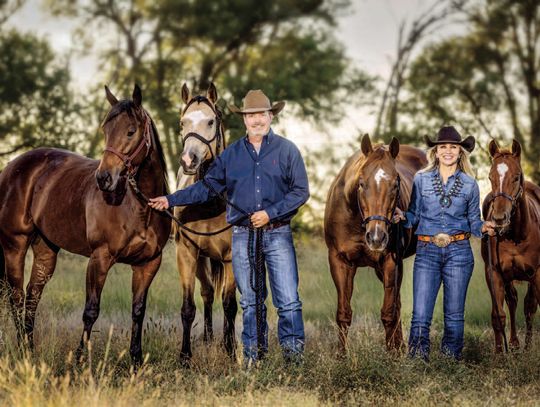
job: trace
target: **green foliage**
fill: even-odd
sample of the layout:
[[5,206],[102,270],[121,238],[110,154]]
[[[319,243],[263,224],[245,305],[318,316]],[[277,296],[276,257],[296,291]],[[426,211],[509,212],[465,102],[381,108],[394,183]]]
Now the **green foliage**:
[[66,64],[61,64],[47,42],[29,34],[23,34],[13,30],[0,32],[0,140],[2,144],[0,159],[16,152],[44,145],[62,147],[77,151],[81,141],[77,136],[80,129],[79,117],[81,108],[75,101],[69,86],[70,77]]
[[538,44],[540,40],[540,3],[535,1],[483,0],[469,3],[461,9],[466,25],[464,34],[432,43],[413,61],[407,83],[408,96],[403,101],[402,130],[412,136],[428,132],[432,133],[443,124],[457,124],[466,135],[473,134],[480,140],[479,147],[485,146],[489,138],[504,139],[507,144],[513,137],[523,145],[524,166],[529,176],[536,182],[540,182],[540,164],[537,158],[540,153],[540,103],[538,86],[540,82],[539,53]]

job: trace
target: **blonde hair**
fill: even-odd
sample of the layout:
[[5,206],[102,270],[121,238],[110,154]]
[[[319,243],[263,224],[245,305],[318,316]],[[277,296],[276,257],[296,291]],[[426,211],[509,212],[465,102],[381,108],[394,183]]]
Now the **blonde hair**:
[[[472,177],[475,177],[474,172],[470,163],[469,157],[470,153],[461,146],[460,146],[460,152],[457,163],[458,168],[463,172]],[[437,146],[439,145],[436,145],[428,149],[427,154],[428,164],[422,169],[418,172],[429,172],[439,167],[439,161],[436,156]]]

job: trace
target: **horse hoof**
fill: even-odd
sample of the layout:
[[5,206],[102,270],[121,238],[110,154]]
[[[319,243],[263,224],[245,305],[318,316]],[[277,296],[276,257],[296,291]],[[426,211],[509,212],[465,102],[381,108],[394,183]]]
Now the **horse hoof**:
[[179,360],[180,364],[182,367],[187,369],[191,368],[192,362],[192,357],[191,353],[187,354],[188,353],[181,353],[180,356]]

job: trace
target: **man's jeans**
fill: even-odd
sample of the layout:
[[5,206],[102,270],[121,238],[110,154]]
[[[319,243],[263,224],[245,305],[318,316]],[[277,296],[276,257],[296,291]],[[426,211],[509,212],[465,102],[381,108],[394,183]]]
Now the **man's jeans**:
[[[279,342],[283,350],[285,357],[294,357],[303,353],[304,343],[304,329],[301,304],[298,293],[298,274],[295,250],[293,244],[291,229],[288,224],[271,230],[264,230],[263,235],[263,249],[272,295],[273,304],[277,308],[278,318],[278,334]],[[250,284],[250,264],[248,256],[248,236],[249,232],[247,228],[235,226],[233,229],[232,248],[233,270],[237,286],[241,294],[240,303],[243,310],[243,326],[242,339],[246,361],[257,359],[256,301],[255,293]],[[264,351],[268,349],[268,326],[266,322],[266,305],[264,305],[263,315],[265,326]],[[265,275],[264,292],[264,298],[267,298],[266,277]]]
[[466,294],[474,265],[474,260],[469,240],[464,240],[451,243],[446,248],[440,248],[432,243],[418,241],[413,276],[413,313],[409,339],[409,352],[410,356],[418,355],[427,360],[429,355],[430,347],[429,333],[434,308],[441,281],[444,288],[444,334],[441,347],[442,352],[459,360],[463,347],[464,323],[464,310]]

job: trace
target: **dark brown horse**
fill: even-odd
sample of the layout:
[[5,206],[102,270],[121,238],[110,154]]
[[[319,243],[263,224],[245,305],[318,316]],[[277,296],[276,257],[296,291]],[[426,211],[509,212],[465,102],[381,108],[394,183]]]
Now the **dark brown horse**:
[[[109,270],[114,263],[126,263],[132,265],[132,333],[130,351],[133,361],[138,364],[142,361],[141,337],[148,289],[161,263],[162,251],[170,234],[171,222],[164,215],[149,208],[126,183],[127,176],[133,177],[141,191],[149,197],[167,194],[166,171],[162,150],[154,123],[142,106],[141,89],[136,85],[131,99],[119,101],[106,87],[107,98],[112,106],[102,125],[106,147],[100,162],[60,149],[41,148],[25,153],[9,163],[0,176],[0,242],[5,254],[5,271],[20,344],[26,336],[32,347],[35,312],[45,285],[53,275],[59,250],[64,249],[73,253],[89,257],[86,280],[86,302],[83,316],[84,330],[77,354],[81,353],[99,314],[101,293]],[[34,259],[30,280],[26,289],[26,300],[23,286],[25,253],[30,245],[33,249]]]
[[[515,314],[517,306],[517,292],[512,284],[515,279],[530,282],[524,302],[524,310],[527,328],[525,343],[528,349],[532,338],[532,320],[540,299],[540,188],[531,182],[525,181],[520,161],[521,149],[520,143],[514,139],[511,150],[500,149],[493,139],[489,145],[489,151],[492,158],[492,164],[489,176],[492,189],[483,202],[483,215],[485,219],[494,221],[498,232],[497,236],[482,241],[482,254],[485,264],[485,276],[492,300],[492,324],[494,331],[496,351],[501,353],[503,332],[505,328],[506,315],[504,311],[505,296],[509,308],[511,327],[510,345],[515,348],[520,347],[515,324]],[[488,253],[488,243],[491,247]]]
[[372,147],[369,136],[365,135],[361,143],[361,151],[350,157],[334,181],[329,191],[325,213],[325,238],[328,249],[330,269],[337,291],[338,299],[336,319],[340,332],[340,339],[344,351],[348,331],[352,318],[351,299],[353,291],[354,276],[358,267],[372,266],[384,287],[384,299],[381,311],[381,318],[386,332],[386,345],[388,349],[400,349],[403,342],[400,315],[400,290],[403,269],[401,259],[415,253],[416,240],[411,229],[403,230],[403,242],[400,249],[401,253],[396,256],[398,228],[390,224],[396,206],[404,210],[408,207],[414,174],[426,164],[426,156],[421,150],[408,146],[400,146],[398,140],[394,138],[388,146],[382,145]]
[[[192,356],[191,345],[191,329],[195,316],[196,309],[194,299],[195,277],[201,282],[201,293],[204,303],[204,340],[209,342],[213,338],[212,319],[212,308],[215,296],[221,292],[224,312],[224,345],[230,355],[234,355],[235,345],[235,317],[237,312],[236,287],[232,270],[231,255],[231,229],[212,236],[204,236],[191,233],[176,227],[175,232],[177,263],[183,290],[183,301],[181,314],[183,327],[183,340],[181,354],[185,361]],[[220,112],[215,104],[218,98],[216,87],[212,83],[205,96],[191,96],[188,87],[184,84],[182,88],[182,99],[186,104],[181,113],[181,123],[184,145],[177,180],[177,189],[183,189],[202,178],[209,166],[225,147],[225,142]],[[175,215],[191,229],[203,232],[217,231],[227,226],[225,215],[225,203],[217,198],[203,204],[175,208]]]

